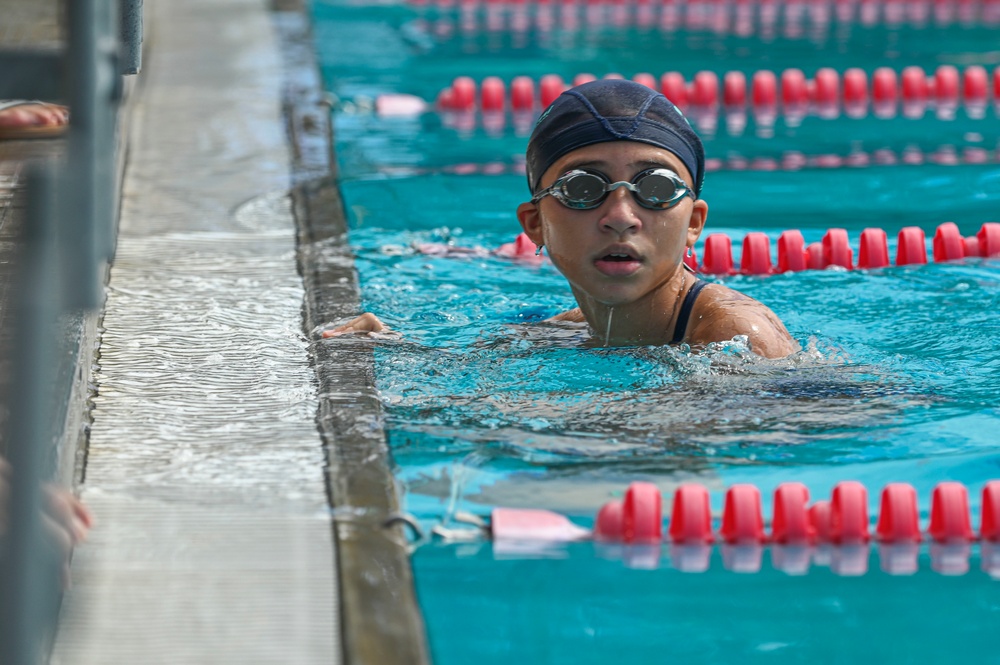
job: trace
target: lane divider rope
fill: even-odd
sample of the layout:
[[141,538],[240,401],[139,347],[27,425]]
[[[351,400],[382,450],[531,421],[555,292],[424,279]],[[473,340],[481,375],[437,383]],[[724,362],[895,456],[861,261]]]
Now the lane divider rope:
[[[763,545],[771,545],[773,566],[787,572],[802,573],[808,570],[811,558],[818,563],[840,562],[834,572],[851,575],[867,573],[870,542],[879,543],[883,571],[908,575],[918,570],[919,544],[926,540],[932,543],[932,567],[940,572],[957,575],[969,571],[970,544],[980,541],[982,568],[995,577],[1000,575],[1000,480],[991,480],[982,488],[979,533],[972,528],[967,487],[957,482],[941,482],[933,489],[929,522],[925,531],[921,529],[916,489],[905,483],[890,483],[883,488],[873,534],[869,513],[867,488],[858,481],[842,481],[834,487],[830,499],[810,502],[809,490],[802,482],[783,482],[774,491],[770,534],[764,524],[760,490],[752,484],[735,484],[726,490],[721,520],[713,520],[708,489],[697,483],[682,483],[674,493],[669,522],[664,529],[661,491],[649,482],[633,482],[622,499],[605,503],[596,515],[593,531],[580,527],[561,514],[546,510],[496,508],[491,512],[490,532],[495,544],[571,542],[592,539],[600,544],[632,547],[633,560],[644,566],[658,560],[662,543],[687,549],[670,553],[675,566],[691,572],[707,570],[713,544],[740,548],[725,565],[745,573],[760,570]],[[618,551],[624,557],[628,549]]]
[[[666,72],[658,78],[649,73],[637,73],[632,79],[660,92],[680,108],[695,115],[744,114],[748,107],[758,116],[775,116],[779,113],[797,118],[812,114],[832,118],[842,111],[850,117],[863,117],[871,111],[878,117],[892,117],[900,107],[906,116],[921,117],[928,107],[951,110],[963,104],[971,116],[983,116],[990,101],[1000,105],[1000,65],[991,72],[978,64],[961,69],[945,63],[929,74],[920,67],[908,66],[899,71],[889,67],[876,68],[871,74],[860,68],[850,68],[841,72],[829,67],[819,68],[810,79],[801,69],[789,68],[778,74],[770,70],[758,70],[748,75],[741,71],[727,71],[721,77],[714,71],[700,70],[689,80],[677,71]],[[436,103],[438,111],[464,111],[532,113],[546,107],[567,88],[597,79],[593,74],[581,73],[568,83],[556,74],[545,75],[537,81],[527,76],[514,77],[509,85],[499,76],[487,76],[479,82],[468,76],[460,76],[439,93]],[[382,114],[393,115],[396,107],[407,105],[406,96],[382,96],[377,104]],[[619,74],[611,73],[604,78],[624,78]]]
[[882,24],[893,29],[908,24],[915,27],[945,27],[952,24],[992,26],[1000,22],[1000,2],[996,0],[843,0],[804,2],[793,0],[764,1],[690,0],[537,0],[531,1],[487,0],[409,0],[408,4],[418,9],[428,9],[439,14],[426,28],[438,38],[446,38],[455,33],[455,22],[448,15],[458,13],[457,30],[467,35],[484,31],[525,33],[533,28],[543,34],[557,29],[566,32],[633,26],[670,32],[682,30],[766,37],[779,34],[788,39],[809,37],[815,39],[825,34],[832,24],[859,23],[867,28]]
[[[740,263],[738,269],[733,258],[733,240],[725,233],[712,233],[706,237],[702,246],[703,257],[700,263],[696,251],[692,250],[685,258],[685,263],[695,271],[715,275],[763,275],[838,267],[846,270],[883,268],[891,265],[886,231],[878,228],[868,228],[861,231],[857,254],[850,244],[846,229],[834,228],[826,231],[821,241],[806,244],[800,230],[785,230],[777,239],[777,262],[772,261],[771,238],[763,232],[748,232],[743,239]],[[1000,222],[985,222],[975,236],[963,237],[955,223],[945,222],[936,228],[928,255],[924,230],[915,226],[905,227],[898,232],[895,266],[927,264],[929,256],[937,263],[972,258],[1000,257]],[[499,256],[532,262],[541,260],[536,254],[536,245],[522,232],[510,243],[504,244],[493,253]],[[428,249],[423,253],[447,255],[446,251],[433,252]]]

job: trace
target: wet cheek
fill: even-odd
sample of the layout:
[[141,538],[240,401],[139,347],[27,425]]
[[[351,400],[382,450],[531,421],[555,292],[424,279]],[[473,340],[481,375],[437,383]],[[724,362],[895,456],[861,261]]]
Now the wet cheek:
[[551,256],[573,254],[577,250],[578,244],[578,239],[574,236],[573,229],[561,224],[547,224],[544,236],[547,253]]
[[574,262],[572,255],[568,254],[557,244],[550,247],[546,247],[546,253],[553,264],[562,274],[566,274],[567,269],[572,269]]

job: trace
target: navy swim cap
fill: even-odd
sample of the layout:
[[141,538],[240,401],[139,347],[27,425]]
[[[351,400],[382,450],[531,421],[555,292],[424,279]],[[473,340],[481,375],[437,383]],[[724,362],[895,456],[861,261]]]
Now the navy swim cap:
[[604,79],[590,82],[563,92],[538,119],[530,138],[526,154],[528,184],[532,194],[536,192],[545,171],[561,157],[578,148],[602,142],[626,140],[646,143],[666,149],[679,157],[694,178],[694,193],[699,196],[704,178],[704,149],[701,141],[681,112],[663,95],[641,84],[621,79]]

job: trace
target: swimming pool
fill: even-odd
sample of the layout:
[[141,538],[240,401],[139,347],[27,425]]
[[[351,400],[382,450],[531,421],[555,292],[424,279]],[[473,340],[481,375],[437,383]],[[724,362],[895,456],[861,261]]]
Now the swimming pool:
[[[834,270],[717,278],[773,307],[808,351],[791,361],[754,362],[735,344],[698,357],[673,349],[596,349],[583,347],[580,330],[545,331],[525,325],[570,307],[569,290],[554,269],[491,257],[443,258],[418,253],[413,245],[430,242],[494,248],[517,235],[513,208],[526,197],[523,169],[524,128],[507,115],[501,127],[432,114],[388,119],[373,113],[371,101],[380,93],[401,92],[432,99],[458,75],[499,77],[652,72],[740,71],[863,67],[996,65],[996,26],[986,13],[992,3],[973,3],[975,18],[934,15],[935,2],[923,23],[914,9],[893,22],[885,3],[836,3],[826,24],[795,3],[781,3],[771,32],[758,7],[747,35],[736,29],[738,4],[703,3],[729,11],[727,24],[688,21],[692,2],[676,27],[665,26],[660,5],[652,27],[639,22],[637,4],[616,28],[612,5],[573,5],[577,22],[557,21],[546,28],[533,5],[371,6],[347,2],[315,3],[315,36],[328,87],[339,99],[335,114],[341,181],[366,306],[405,336],[378,347],[376,381],[386,408],[388,434],[407,508],[428,527],[462,510],[485,515],[493,505],[539,507],[562,511],[587,526],[601,504],[635,480],[653,481],[666,492],[691,479],[709,487],[717,511],[727,486],[754,482],[766,497],[783,480],[804,481],[815,498],[828,497],[835,483],[850,478],[867,484],[871,504],[884,484],[898,480],[916,486],[925,523],[932,487],[945,479],[968,485],[975,514],[979,487],[1000,474],[996,445],[1000,264],[994,259],[851,272]],[[733,572],[718,547],[705,574],[681,573],[671,552],[630,552],[583,543],[518,554],[479,541],[423,545],[412,558],[435,662],[597,662],[661,656],[696,662],[769,659],[852,662],[877,658],[894,662],[950,660],[958,643],[965,657],[995,659],[1000,640],[986,629],[1000,612],[996,586],[979,568],[979,547],[972,546],[969,574],[948,577],[932,570],[930,546],[922,547],[920,571],[907,577],[884,574],[876,547],[864,576],[836,575],[836,563],[815,560],[807,576],[788,576],[766,563],[752,576]],[[746,232],[800,229],[810,243],[835,226],[847,229],[855,246],[862,228],[885,228],[892,249],[899,228],[956,222],[965,236],[1000,217],[999,133],[992,105],[978,117],[961,107],[947,120],[930,109],[919,117],[779,118],[762,128],[751,115],[738,131],[721,120],[702,134],[713,165],[703,194],[712,206],[707,230],[741,238]],[[862,21],[865,6],[879,9],[874,21]],[[789,6],[805,11],[797,28]],[[842,4],[854,14],[836,19]],[[551,5],[557,19],[568,5]]]

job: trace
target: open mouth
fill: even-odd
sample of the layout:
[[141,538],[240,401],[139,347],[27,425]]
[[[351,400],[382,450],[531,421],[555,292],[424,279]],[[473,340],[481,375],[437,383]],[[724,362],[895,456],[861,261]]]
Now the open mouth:
[[628,249],[623,249],[619,251],[610,251],[595,260],[595,266],[602,272],[608,275],[617,276],[623,276],[630,275],[639,269],[642,261]]

